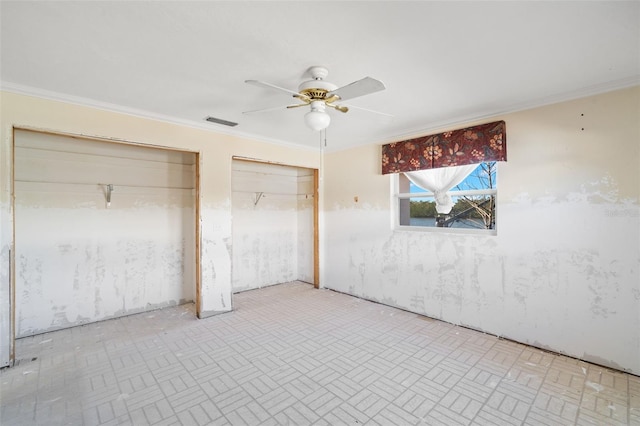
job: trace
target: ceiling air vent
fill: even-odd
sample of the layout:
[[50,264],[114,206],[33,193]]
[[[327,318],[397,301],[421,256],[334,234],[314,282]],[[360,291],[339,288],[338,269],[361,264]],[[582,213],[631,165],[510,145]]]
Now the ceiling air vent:
[[236,126],[238,123],[233,122],[217,118],[209,116],[205,120],[212,123],[220,124],[232,127]]

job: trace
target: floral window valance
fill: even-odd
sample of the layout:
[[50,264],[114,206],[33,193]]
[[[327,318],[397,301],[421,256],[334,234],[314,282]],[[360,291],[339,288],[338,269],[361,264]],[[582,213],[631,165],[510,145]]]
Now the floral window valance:
[[506,129],[504,120],[423,137],[382,145],[382,174],[396,173],[444,167],[474,164],[491,161],[506,161]]

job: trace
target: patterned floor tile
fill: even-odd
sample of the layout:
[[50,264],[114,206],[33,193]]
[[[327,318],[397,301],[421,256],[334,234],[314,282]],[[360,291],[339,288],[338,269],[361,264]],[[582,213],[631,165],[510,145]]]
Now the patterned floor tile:
[[0,371],[0,425],[53,425],[76,424],[105,425],[396,425],[640,425],[640,378],[368,301],[294,282],[234,295],[235,312],[197,321],[193,305],[184,305],[17,340],[17,365]]

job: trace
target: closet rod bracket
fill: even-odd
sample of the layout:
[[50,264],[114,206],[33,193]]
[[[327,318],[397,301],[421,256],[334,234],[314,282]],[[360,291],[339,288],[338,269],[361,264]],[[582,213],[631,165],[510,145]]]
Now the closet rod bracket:
[[265,194],[262,192],[256,192],[255,194],[254,201],[254,205],[255,207],[263,196]]

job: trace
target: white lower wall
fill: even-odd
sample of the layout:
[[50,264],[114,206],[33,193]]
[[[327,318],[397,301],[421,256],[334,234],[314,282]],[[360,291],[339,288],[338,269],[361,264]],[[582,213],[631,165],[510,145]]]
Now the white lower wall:
[[254,206],[253,193],[234,193],[233,200],[233,291],[237,292],[295,280],[297,279],[297,221],[298,215],[295,196],[272,196],[267,194]]
[[296,237],[297,243],[297,280],[309,283],[314,285],[314,200],[312,195],[300,197],[297,204],[297,233]]
[[640,373],[640,131],[636,122],[640,113],[640,88],[635,88],[498,117],[507,123],[508,162],[498,164],[497,236],[394,230],[391,223],[391,177],[379,175],[380,146],[368,146],[328,155],[325,161],[325,253],[323,286],[380,302],[636,374]]
[[16,209],[16,338],[34,334],[195,300],[194,208],[167,208],[154,207],[120,210],[81,208],[73,209],[30,207],[17,204]]

